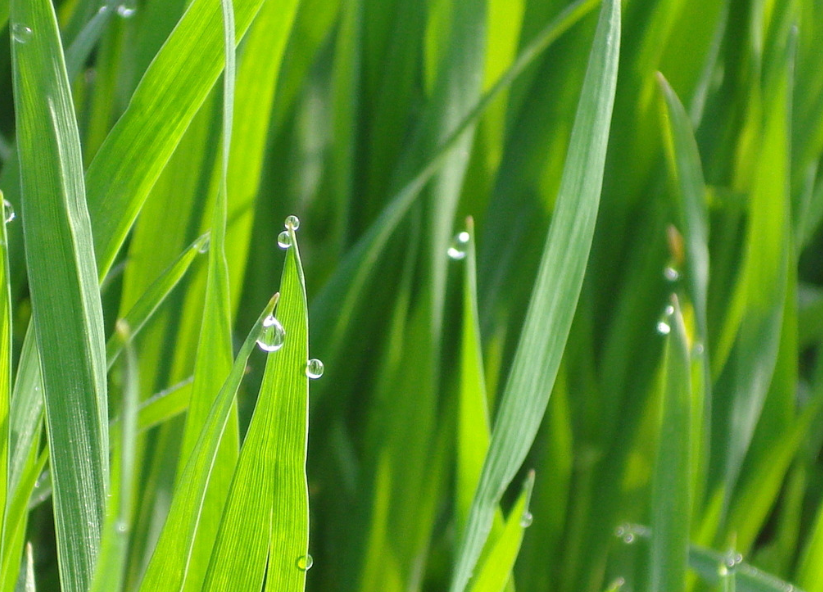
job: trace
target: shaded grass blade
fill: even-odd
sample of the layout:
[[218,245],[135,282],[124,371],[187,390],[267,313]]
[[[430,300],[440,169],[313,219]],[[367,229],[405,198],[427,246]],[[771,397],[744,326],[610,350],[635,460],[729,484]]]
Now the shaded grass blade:
[[664,358],[664,381],[660,433],[652,486],[651,519],[652,532],[650,546],[650,592],[675,592],[685,590],[692,499],[691,432],[691,393],[689,352],[685,326],[677,297],[672,296],[672,312],[669,317],[670,332],[667,337]]
[[620,3],[608,0],[603,5],[576,117],[552,223],[520,340],[495,424],[489,450],[458,553],[450,591],[457,592],[464,590],[487,537],[498,501],[525,457],[540,424],[557,372],[576,307],[591,244],[599,202],[616,83],[620,40]]
[[55,517],[61,580],[65,592],[85,591],[91,581],[104,519],[108,478],[108,449],[106,383],[102,308],[99,294],[91,228],[86,202],[79,137],[56,19],[51,3],[47,1],[17,1],[12,4],[12,26],[20,33],[12,46],[23,208],[22,216],[27,245],[26,257],[42,371],[55,497]]
[[308,426],[308,378],[306,372],[308,357],[308,316],[303,274],[294,228],[288,227],[291,245],[287,251],[276,314],[286,334],[282,348],[268,356],[264,378],[234,476],[203,589],[211,591],[258,590],[265,579],[267,590],[299,591],[304,589],[308,556],[308,492],[305,469]]
[[270,301],[245,341],[236,358],[229,375],[215,400],[197,443],[194,448],[179,480],[164,527],[139,589],[145,592],[159,590],[180,590],[185,583],[192,543],[197,529],[204,498],[219,445],[233,406],[236,393],[245,372],[247,360],[263,330],[263,321],[272,311],[276,302],[276,297]]

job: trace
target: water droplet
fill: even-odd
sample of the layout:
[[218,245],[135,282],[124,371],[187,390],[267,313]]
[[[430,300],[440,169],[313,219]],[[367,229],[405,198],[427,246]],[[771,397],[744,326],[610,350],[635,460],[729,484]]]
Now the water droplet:
[[671,282],[675,282],[680,278],[680,274],[678,270],[672,266],[666,266],[664,269],[664,275],[665,279]]
[[12,25],[11,32],[12,38],[17,42],[22,44],[30,40],[33,34],[32,29],[20,23],[15,23]]
[[123,520],[118,520],[116,523],[116,528],[117,532],[121,533],[125,533],[128,531],[128,527],[127,523]]
[[741,564],[743,560],[742,554],[729,551],[726,555],[724,559],[725,566],[730,569],[735,567]]
[[210,236],[211,235],[207,234],[197,239],[195,246],[200,254],[204,254],[208,252],[210,247]]
[[729,572],[727,567],[725,565],[721,565],[718,569],[718,574],[720,577],[724,577],[728,576]]
[[313,559],[311,555],[307,553],[307,555],[299,557],[297,560],[297,567],[302,571],[308,571],[312,567],[313,563]]
[[300,222],[297,216],[289,215],[285,220],[285,227],[288,229],[290,226],[293,230],[297,230],[299,228]]
[[664,310],[666,315],[669,316],[673,314],[674,314],[674,307],[671,305],[667,305]]
[[117,14],[122,18],[127,19],[133,17],[136,12],[136,6],[134,2],[130,1],[122,4],[117,7]]
[[671,329],[670,325],[664,321],[658,321],[656,328],[658,333],[662,335],[667,335],[670,333]]
[[7,200],[3,199],[3,217],[6,223],[8,223],[12,221],[16,218],[16,214],[11,203]]
[[520,522],[520,526],[523,528],[528,528],[533,522],[533,515],[527,511],[523,513]]
[[466,246],[470,239],[469,232],[463,231],[456,235],[447,251],[447,255],[454,260],[463,260],[466,256]]
[[270,314],[263,322],[263,331],[257,342],[258,346],[263,350],[267,352],[273,352],[278,350],[283,346],[285,339],[285,330],[277,319]]
[[98,9],[98,14],[104,14],[109,11],[109,7],[110,8],[108,4],[105,4]]
[[691,353],[695,356],[702,356],[705,350],[704,345],[700,342],[696,342],[693,347],[693,352]]
[[636,541],[635,536],[632,532],[627,532],[622,538],[623,542],[626,544],[632,544]]
[[291,245],[291,237],[288,231],[282,231],[278,236],[277,242],[279,247],[283,249],[288,249]]
[[318,359],[310,359],[307,363],[305,372],[307,377],[311,379],[315,379],[319,378],[323,375],[324,369],[324,365],[322,361]]
[[623,537],[627,530],[627,527],[624,525],[619,525],[615,530],[615,536],[619,537]]

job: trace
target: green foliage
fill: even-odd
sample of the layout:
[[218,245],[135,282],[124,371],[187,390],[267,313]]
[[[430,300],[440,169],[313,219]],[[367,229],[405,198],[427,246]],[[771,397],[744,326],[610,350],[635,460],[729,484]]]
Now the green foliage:
[[0,0],[0,20],[11,49],[0,53],[0,190],[5,197],[0,242],[0,590],[141,591],[542,592],[823,591],[823,276],[818,265],[823,244],[823,10],[815,0]]

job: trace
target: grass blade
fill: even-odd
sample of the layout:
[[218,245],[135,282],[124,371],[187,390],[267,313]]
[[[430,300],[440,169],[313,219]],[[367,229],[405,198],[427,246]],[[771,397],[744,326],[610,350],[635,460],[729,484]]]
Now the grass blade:
[[[11,376],[12,370],[12,361],[11,344],[12,332],[11,303],[7,231],[5,215],[0,220],[0,508],[6,508],[8,499],[9,483],[10,434],[9,427],[9,417],[12,388]],[[8,534],[3,529],[0,541],[0,559],[4,556],[8,542]],[[3,204],[3,195],[0,191],[0,204]]]
[[607,0],[603,5],[571,138],[568,156],[561,183],[552,224],[523,330],[495,424],[489,450],[458,554],[450,590],[456,592],[464,590],[487,537],[498,501],[525,457],[540,424],[557,371],[576,307],[591,244],[598,207],[616,83],[620,38],[620,2]]
[[89,215],[86,205],[81,150],[56,17],[50,1],[31,2],[17,1],[12,4],[12,28],[18,33],[13,44],[14,83],[18,122],[18,146],[23,194],[23,224],[27,242],[26,256],[43,380],[55,498],[55,520],[63,591],[86,591],[92,577],[105,514],[108,467],[107,405],[103,321]]
[[650,592],[676,592],[685,590],[690,524],[692,476],[690,435],[691,395],[689,350],[684,322],[677,298],[672,296],[672,313],[668,318],[670,329],[666,342],[664,362],[664,382],[659,443],[652,487],[652,532],[650,546]]
[[259,590],[265,578],[267,590],[304,590],[308,556],[308,493],[305,468],[308,425],[308,379],[307,375],[308,345],[307,307],[303,275],[294,227],[288,226],[291,245],[287,252],[276,316],[285,330],[286,338],[282,348],[268,358],[262,386],[233,480],[205,583],[204,591]]
[[273,310],[277,295],[268,304],[242,346],[235,360],[230,373],[213,404],[206,422],[181,476],[162,532],[139,589],[145,592],[159,590],[180,590],[185,583],[192,543],[197,529],[203,502],[218,448],[250,355],[263,331],[263,322]]

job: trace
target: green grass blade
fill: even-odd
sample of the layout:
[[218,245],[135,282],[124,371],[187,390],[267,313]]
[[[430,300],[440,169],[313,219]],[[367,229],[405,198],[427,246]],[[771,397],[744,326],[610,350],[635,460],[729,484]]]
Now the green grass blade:
[[113,442],[114,459],[112,463],[112,480],[106,524],[101,543],[100,558],[97,565],[90,592],[118,592],[121,588],[123,579],[132,511],[131,497],[136,473],[135,459],[137,442],[138,406],[139,397],[138,366],[135,352],[131,342],[130,329],[125,322],[119,321],[116,330],[125,346],[125,355],[123,359],[123,384],[120,439]]
[[505,590],[521,545],[525,530],[530,524],[532,519],[529,510],[529,503],[534,483],[534,471],[530,471],[523,486],[523,490],[510,512],[504,528],[480,568],[478,574],[471,587],[471,592],[501,592]]
[[19,33],[13,46],[14,76],[18,123],[18,145],[23,193],[23,223],[27,241],[26,256],[43,380],[55,496],[55,518],[63,591],[86,591],[93,573],[105,512],[108,466],[107,410],[103,321],[89,216],[86,205],[81,152],[70,90],[54,11],[50,1],[16,2],[12,6],[12,28]]
[[25,569],[21,571],[20,577],[15,588],[15,592],[36,592],[36,585],[34,571],[34,565],[33,548],[30,542],[26,545],[25,562]]
[[[9,465],[11,441],[9,427],[9,418],[12,389],[11,375],[12,371],[12,359],[11,344],[12,332],[11,303],[8,249],[8,238],[5,216],[0,219],[0,508],[6,508],[9,488]],[[4,556],[7,543],[8,533],[1,531],[3,536],[0,540],[0,559]],[[0,190],[0,204],[3,204],[3,195]]]
[[[213,86],[224,66],[223,40],[220,8],[217,3],[206,0],[194,0],[152,63],[132,96],[129,106],[98,151],[87,172],[86,183],[100,273],[105,276],[113,261],[144,201],[189,124]],[[263,0],[236,0],[236,38],[242,38],[261,5]]]
[[716,585],[721,582],[728,586],[728,582],[722,582],[720,572],[724,567],[732,573],[734,577],[733,584],[737,592],[804,592],[805,591],[758,569],[744,562],[735,564],[732,571],[727,566],[730,561],[729,554],[725,554],[692,545],[689,552],[689,566],[700,575],[709,584]]
[[660,433],[652,485],[651,522],[652,532],[650,546],[650,576],[649,591],[654,592],[676,592],[685,590],[690,526],[692,475],[690,455],[691,416],[691,394],[689,349],[684,322],[677,298],[672,296],[672,311],[668,319],[670,330],[666,342],[664,362],[664,381]]
[[[236,69],[235,64],[235,26],[232,0],[222,0],[225,64],[223,79],[223,98],[220,170],[220,179],[211,222],[211,237],[204,307],[195,363],[194,378],[179,460],[180,472],[185,465],[208,419],[209,411],[232,364],[231,311],[228,263],[226,257],[226,230],[228,211],[228,175],[232,136]],[[200,521],[191,550],[184,590],[199,591],[202,586],[220,519],[239,453],[239,437],[236,410],[235,406],[230,413],[214,463],[201,510]]]
[[250,355],[263,331],[263,322],[273,310],[276,300],[276,296],[268,305],[248,336],[236,357],[230,373],[213,404],[199,439],[181,476],[162,532],[139,589],[144,592],[159,590],[180,590],[185,583],[191,549],[200,517],[203,502],[218,448]]
[[[128,334],[129,340],[139,333],[142,328],[181,280],[198,254],[207,247],[209,239],[208,234],[199,238],[187,249],[153,282],[122,319],[130,329]],[[106,346],[107,366],[109,370],[121,353],[124,346],[121,333],[115,332],[108,341]]]
[[464,264],[463,285],[463,317],[461,343],[460,383],[457,438],[456,511],[457,525],[460,530],[466,525],[471,503],[478,483],[489,444],[490,433],[489,406],[485,382],[477,303],[474,234],[474,224],[470,217],[467,223],[468,240]]
[[307,308],[304,281],[294,228],[288,227],[291,245],[287,252],[276,313],[286,335],[282,348],[268,358],[262,386],[233,480],[204,587],[208,591],[258,590],[266,578],[266,590],[304,590],[308,551],[308,493],[305,468],[308,425],[308,333]]
[[498,501],[528,452],[541,421],[557,372],[576,307],[591,244],[598,207],[616,83],[620,38],[620,2],[606,1],[603,6],[576,117],[552,223],[518,347],[495,424],[490,447],[460,547],[450,590],[454,592],[463,592],[487,537]]

